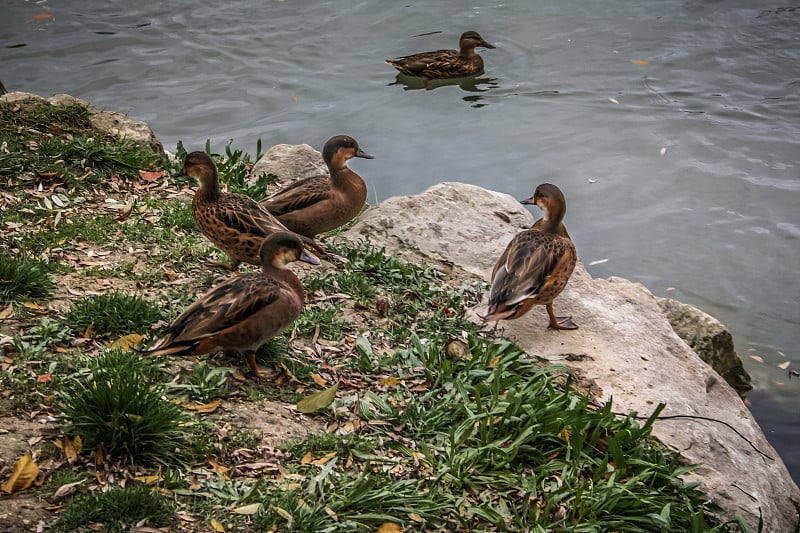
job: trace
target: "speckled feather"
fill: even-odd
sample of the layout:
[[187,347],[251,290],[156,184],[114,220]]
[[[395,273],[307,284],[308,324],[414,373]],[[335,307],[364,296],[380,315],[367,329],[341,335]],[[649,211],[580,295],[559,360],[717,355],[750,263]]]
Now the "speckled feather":
[[353,157],[372,159],[371,155],[364,153],[352,137],[340,135],[328,140],[323,149],[323,158],[329,170],[329,175],[310,177],[293,183],[262,201],[261,205],[265,208],[290,230],[311,239],[318,235],[342,226],[357,216],[366,201],[367,191],[366,185],[361,177],[347,166],[347,161]]
[[230,270],[236,270],[241,262],[260,266],[259,251],[265,237],[278,231],[286,231],[287,228],[253,199],[244,195],[221,192],[217,169],[210,157],[203,152],[197,151],[187,155],[181,174],[194,178],[200,182],[200,186],[192,201],[192,212],[200,231],[212,242],[226,253],[231,261]]
[[414,54],[386,60],[387,63],[406,75],[421,77],[428,79],[443,79],[469,76],[482,72],[484,68],[483,59],[475,53],[475,48],[479,46],[487,48],[496,48],[484,40],[477,32],[469,31],[462,34],[460,41],[460,50],[445,49]]

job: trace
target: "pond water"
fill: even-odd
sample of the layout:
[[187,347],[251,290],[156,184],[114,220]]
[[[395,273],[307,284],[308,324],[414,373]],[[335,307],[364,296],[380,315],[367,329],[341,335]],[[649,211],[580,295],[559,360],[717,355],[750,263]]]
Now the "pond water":
[[[800,380],[788,374],[800,365],[800,85],[800,7],[780,0],[653,1],[629,0],[534,2],[511,0],[496,3],[299,0],[273,1],[237,0],[207,4],[184,1],[37,2],[5,0],[0,25],[0,77],[8,89],[44,94],[67,93],[149,123],[168,150],[181,140],[189,150],[202,148],[208,138],[217,151],[229,143],[254,155],[256,143],[308,143],[318,149],[332,134],[351,133],[375,159],[351,163],[369,184],[371,204],[395,195],[415,194],[440,181],[462,181],[527,198],[542,181],[558,183],[568,198],[567,226],[588,269],[595,277],[620,276],[644,283],[653,293],[694,303],[729,326],[757,389],[749,395],[754,413],[793,474],[800,482]],[[479,50],[487,65],[485,74],[467,83],[434,84],[432,91],[402,79],[382,59],[421,51],[455,47],[461,31],[477,30],[496,50]]]

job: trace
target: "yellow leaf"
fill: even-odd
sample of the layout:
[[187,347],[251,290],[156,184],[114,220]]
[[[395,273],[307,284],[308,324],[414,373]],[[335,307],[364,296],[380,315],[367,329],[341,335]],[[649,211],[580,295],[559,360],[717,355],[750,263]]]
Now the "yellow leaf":
[[39,304],[32,302],[24,302],[23,301],[22,306],[29,309],[38,310],[45,310],[47,306],[43,306]]
[[311,461],[311,464],[318,466],[322,466],[324,465],[337,455],[337,452],[330,452],[325,455],[315,460]]
[[493,358],[488,362],[488,366],[491,368],[494,368],[500,362],[501,358],[500,356],[497,356]]
[[649,65],[650,63],[649,61],[643,60],[632,60],[632,63],[636,65],[643,66]]
[[389,522],[385,522],[387,523],[382,524],[375,533],[401,533],[402,531],[401,527],[397,524]]
[[220,399],[218,399],[206,404],[188,404],[184,406],[185,409],[194,411],[202,413],[210,413],[216,410],[220,403]]
[[419,523],[423,522],[423,520],[421,516],[419,514],[415,513],[409,513],[408,516],[410,519],[414,521]]
[[568,443],[570,442],[570,438],[571,436],[569,431],[565,426],[559,433],[559,437],[561,438]]
[[161,479],[159,475],[138,475],[134,478],[138,481],[146,484],[147,485],[154,485],[158,483]]
[[335,398],[336,393],[338,389],[338,383],[335,383],[334,385],[320,392],[307,396],[299,401],[296,406],[298,411],[302,413],[311,413],[322,409],[330,405]]
[[0,311],[0,320],[3,320],[8,318],[13,317],[13,308],[12,304],[9,304],[5,309],[1,310]]
[[78,458],[78,454],[80,451],[82,443],[80,438],[78,435],[74,440],[67,437],[63,437],[63,442],[61,448],[63,450],[67,460],[70,465],[74,464]]
[[383,386],[391,387],[395,387],[396,386],[400,383],[400,379],[395,377],[386,377],[388,378],[383,378],[379,380],[379,384]]
[[328,384],[326,380],[321,375],[316,373],[312,373],[311,376],[315,383],[321,387],[325,387]]
[[247,515],[253,515],[257,513],[261,506],[260,502],[235,508],[232,512],[236,514]]
[[301,464],[310,464],[313,460],[313,453],[309,450],[303,457],[301,460]]
[[211,519],[211,525],[215,532],[224,532],[225,530],[224,526],[219,522],[215,519]]
[[778,367],[778,368],[783,370],[787,369],[790,366],[791,362],[792,361],[787,361],[776,366]]
[[11,476],[0,488],[4,492],[11,494],[12,493],[21,491],[29,487],[37,477],[39,472],[39,468],[33,460],[31,454],[26,454],[17,460]]
[[143,335],[132,333],[119,338],[112,343],[109,348],[112,349],[119,349],[123,351],[129,351],[133,348],[139,345],[143,339]]

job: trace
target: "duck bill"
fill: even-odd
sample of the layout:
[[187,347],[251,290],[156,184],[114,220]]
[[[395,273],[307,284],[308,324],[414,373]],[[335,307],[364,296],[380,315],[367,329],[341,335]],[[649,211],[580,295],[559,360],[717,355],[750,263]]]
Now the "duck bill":
[[368,159],[374,159],[374,156],[371,155],[366,153],[362,150],[359,148],[355,154],[355,157],[358,157]]
[[489,49],[494,49],[497,47],[485,41],[483,41],[477,46],[480,46]]
[[320,261],[317,257],[304,249],[302,254],[299,258],[299,260],[313,265],[320,265]]
[[534,198],[535,197],[531,197],[529,198],[528,198],[521,200],[520,201],[521,204],[530,205],[536,205]]

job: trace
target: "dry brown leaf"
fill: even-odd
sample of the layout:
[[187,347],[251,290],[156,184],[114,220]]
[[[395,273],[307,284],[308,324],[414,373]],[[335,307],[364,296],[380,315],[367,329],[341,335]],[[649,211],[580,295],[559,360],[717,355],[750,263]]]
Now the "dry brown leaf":
[[9,494],[24,490],[30,486],[35,480],[39,472],[39,468],[33,460],[31,454],[26,454],[17,460],[10,478],[0,487],[0,490]]
[[78,454],[82,446],[82,442],[80,437],[76,435],[75,439],[71,439],[68,437],[64,437],[63,439],[61,448],[64,452],[67,460],[70,465],[74,464],[78,458]]
[[323,466],[337,455],[337,452],[330,452],[315,460],[311,461],[310,465],[311,464],[318,466]]
[[315,382],[315,383],[321,387],[326,387],[328,384],[326,380],[320,374],[316,373],[311,373],[311,377]]
[[184,409],[190,410],[201,413],[210,413],[215,411],[219,407],[220,403],[220,399],[218,399],[206,404],[190,404],[184,405]]
[[142,335],[136,333],[132,333],[119,338],[112,343],[109,347],[111,349],[118,349],[124,351],[129,351],[139,345],[143,339]]
[[14,314],[13,308],[12,304],[10,304],[5,308],[1,310],[0,311],[0,320],[4,320],[8,318],[12,318]]
[[156,181],[162,177],[163,177],[164,173],[163,171],[151,171],[139,170],[140,177],[143,181],[150,182]]
[[636,65],[643,66],[649,65],[650,63],[649,61],[643,60],[632,60],[632,63]]
[[397,523],[386,522],[377,529],[375,533],[401,533],[402,529]]

